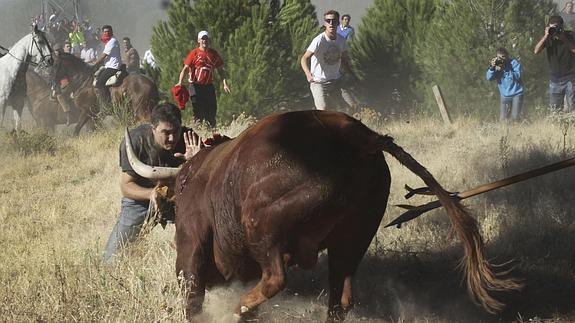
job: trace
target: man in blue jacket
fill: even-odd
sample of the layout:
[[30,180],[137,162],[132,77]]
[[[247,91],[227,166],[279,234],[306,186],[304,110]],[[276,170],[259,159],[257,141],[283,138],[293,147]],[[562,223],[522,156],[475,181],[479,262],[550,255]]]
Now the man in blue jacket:
[[492,59],[489,67],[486,73],[487,80],[497,80],[500,96],[500,121],[507,121],[509,117],[509,112],[511,112],[511,119],[514,121],[519,121],[522,115],[523,96],[524,90],[522,82],[522,65],[515,59],[510,57],[508,51],[504,48],[499,48],[496,53],[498,55]]

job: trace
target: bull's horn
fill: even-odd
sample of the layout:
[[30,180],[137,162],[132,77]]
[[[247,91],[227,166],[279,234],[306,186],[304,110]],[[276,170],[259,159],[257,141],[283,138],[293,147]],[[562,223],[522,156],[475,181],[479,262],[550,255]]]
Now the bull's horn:
[[126,151],[129,162],[133,170],[139,175],[145,178],[158,180],[159,179],[163,179],[172,178],[176,176],[179,170],[179,167],[166,167],[150,166],[143,163],[138,158],[134,153],[128,129],[126,127],[125,135]]

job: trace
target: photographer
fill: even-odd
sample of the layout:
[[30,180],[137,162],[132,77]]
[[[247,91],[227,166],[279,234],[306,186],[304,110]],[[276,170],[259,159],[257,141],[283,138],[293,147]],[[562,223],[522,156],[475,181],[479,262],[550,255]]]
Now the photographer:
[[523,98],[522,69],[521,64],[515,59],[509,57],[508,51],[504,48],[499,48],[496,52],[496,56],[490,61],[490,65],[486,73],[487,80],[497,80],[500,96],[500,121],[504,121],[508,120],[509,112],[511,109],[511,117],[513,121],[518,121],[521,117]]
[[538,54],[546,49],[550,72],[549,102],[550,108],[555,111],[561,110],[564,96],[567,96],[567,107],[566,112],[572,112],[575,100],[575,95],[573,91],[573,87],[575,80],[575,36],[571,31],[567,31],[563,29],[564,24],[562,16],[551,16],[545,29],[544,35],[536,45],[533,53]]

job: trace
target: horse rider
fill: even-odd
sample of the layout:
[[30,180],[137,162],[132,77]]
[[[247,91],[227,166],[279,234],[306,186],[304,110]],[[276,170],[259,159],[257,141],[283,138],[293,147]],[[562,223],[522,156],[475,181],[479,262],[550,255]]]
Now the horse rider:
[[[70,124],[70,117],[71,105],[68,99],[69,93],[63,93],[62,89],[66,92],[67,87],[70,82],[71,76],[64,74],[57,79],[54,77],[52,80],[52,85],[51,98],[55,97],[66,116],[66,125],[69,126]],[[54,71],[58,70],[61,60],[61,56],[64,52],[64,50],[60,44],[55,44],[53,48],[54,54]]]
[[111,100],[110,93],[105,84],[107,80],[118,72],[122,64],[120,45],[117,39],[113,35],[113,28],[109,25],[104,25],[102,28],[102,33],[101,40],[104,45],[104,49],[101,55],[95,63],[94,66],[99,66],[103,61],[105,69],[100,72],[97,76],[97,80],[95,86],[95,92],[101,107],[111,105]]

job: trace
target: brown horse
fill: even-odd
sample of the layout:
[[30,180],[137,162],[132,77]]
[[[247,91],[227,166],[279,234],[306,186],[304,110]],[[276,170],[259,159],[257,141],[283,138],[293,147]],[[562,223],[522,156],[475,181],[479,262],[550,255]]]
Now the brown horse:
[[[80,113],[80,117],[75,129],[74,134],[78,134],[83,125],[90,119],[95,119],[99,110],[98,102],[93,85],[93,68],[78,58],[70,54],[64,53],[55,56],[54,75],[57,80],[61,79],[67,75],[71,76],[70,83],[71,89],[74,93],[74,102]],[[122,82],[119,86],[109,87],[112,100],[112,103],[120,103],[125,96],[129,97],[131,104],[132,114],[137,121],[149,121],[152,108],[159,102],[159,95],[158,88],[152,80],[141,74],[130,73]]]
[[[65,115],[57,102],[49,99],[50,95],[51,89],[46,80],[32,69],[23,69],[21,74],[19,71],[13,90],[8,98],[7,105],[11,106],[20,119],[25,105],[28,103],[29,110],[39,127],[54,131],[57,124],[66,124],[66,119]],[[77,109],[72,109],[71,114],[71,122],[77,122],[79,114]],[[93,128],[92,122],[89,128]]]
[[[56,125],[62,124],[66,124],[66,117],[58,102],[54,100],[50,100],[50,95],[51,89],[46,80],[37,73],[30,69],[26,72],[26,85],[27,89],[26,93],[29,109],[38,126],[44,128],[54,131]],[[79,118],[79,110],[73,107],[71,110],[70,122],[77,122]]]

